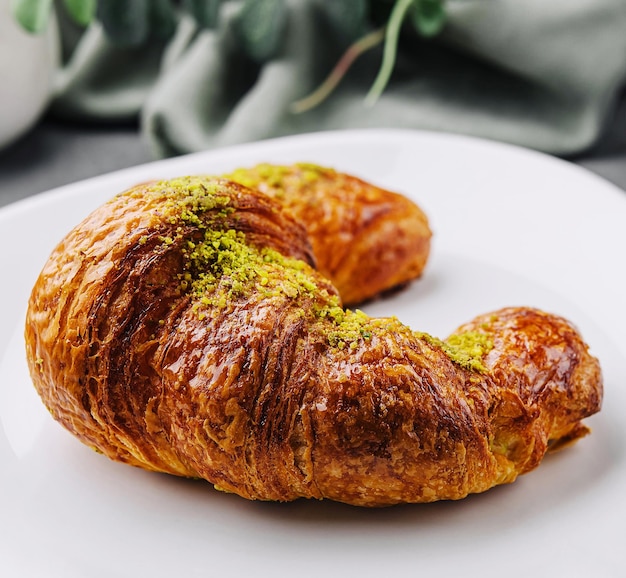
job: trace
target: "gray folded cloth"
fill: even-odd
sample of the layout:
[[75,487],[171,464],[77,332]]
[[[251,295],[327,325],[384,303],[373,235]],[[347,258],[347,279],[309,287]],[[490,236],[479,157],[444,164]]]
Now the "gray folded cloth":
[[96,22],[77,39],[66,40],[66,61],[60,73],[52,111],[65,117],[109,121],[137,118],[156,156],[162,157],[285,135],[333,129],[378,127],[426,129],[466,134],[508,142],[559,155],[578,153],[592,146],[602,136],[626,77],[626,0],[447,0],[448,21],[440,35],[428,40],[406,32],[400,39],[398,56],[391,80],[379,100],[371,107],[364,100],[381,64],[382,46],[366,52],[350,68],[333,93],[317,107],[297,115],[291,105],[318,87],[354,39],[332,24],[328,0],[287,0],[288,13],[280,50],[266,61],[254,61],[238,42],[235,28],[241,1],[222,1],[216,28],[201,28],[190,18],[182,15],[172,38],[124,48],[111,43]]

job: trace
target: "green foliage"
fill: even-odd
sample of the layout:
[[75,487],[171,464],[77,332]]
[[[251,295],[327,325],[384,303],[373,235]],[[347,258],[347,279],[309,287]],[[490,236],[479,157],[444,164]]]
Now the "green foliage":
[[137,46],[144,42],[148,37],[149,30],[150,0],[98,0],[97,17],[101,23],[107,35],[113,43],[124,46]]
[[220,6],[223,0],[182,0],[182,8],[187,11],[201,27],[208,28],[214,28],[217,26]]
[[239,14],[236,28],[240,41],[248,55],[255,60],[261,62],[265,61],[276,55],[281,48],[287,21],[287,11],[285,0],[246,0]]
[[94,18],[96,10],[96,0],[63,0],[63,2],[67,12],[74,21],[81,26],[87,26]]
[[170,0],[150,0],[150,33],[157,38],[162,39],[168,39],[175,33],[178,22],[178,16],[174,6]]
[[444,27],[446,20],[446,14],[443,0],[414,0],[413,4],[412,17],[413,25],[420,35],[426,37],[432,37],[437,35]]
[[[179,8],[190,14],[199,25],[206,28],[217,27],[221,5],[231,0],[62,0],[63,5],[71,18],[79,25],[88,26],[95,18],[100,21],[112,42],[129,45],[139,44],[148,39],[151,30],[159,37],[167,37],[173,33],[177,22],[177,12]],[[398,11],[398,5],[403,4],[403,14],[408,11],[413,27],[420,36],[429,37],[437,35],[446,23],[445,0],[317,0],[334,27],[351,40],[356,40],[369,33],[380,24],[373,23],[383,14],[385,20],[391,21],[393,13]],[[247,52],[257,60],[262,61],[272,57],[280,48],[287,20],[287,9],[285,0],[244,0],[238,20],[238,34]],[[24,29],[32,33],[38,33],[46,27],[54,0],[11,0],[12,11],[16,19]]]
[[330,2],[321,0],[320,4],[323,6],[329,18],[335,27],[350,40],[355,40],[366,33],[368,29],[369,5],[368,0],[333,0]]
[[12,0],[11,7],[13,15],[22,27],[27,31],[34,34],[39,33],[45,29],[50,15],[52,0]]
[[[446,22],[445,0],[316,0],[331,24],[352,43],[329,77],[315,93],[304,98],[298,108],[304,111],[322,102],[332,91],[358,56],[384,42],[383,58],[380,70],[365,101],[373,105],[385,89],[394,69],[401,36],[410,32],[424,38],[432,38],[441,32]],[[63,0],[63,4],[70,17],[80,25],[87,26],[96,18],[113,44],[137,47],[152,37],[166,39],[173,35],[177,27],[179,9],[186,10],[202,28],[217,27],[221,5],[232,0]],[[288,19],[287,0],[241,0],[241,8],[236,20],[235,32],[244,51],[257,62],[264,62],[276,56],[282,48]],[[39,33],[46,27],[52,8],[52,0],[11,0],[12,13],[23,28],[32,33]]]
[[373,0],[369,3],[358,0],[336,0],[331,4],[323,4],[329,17],[337,27],[349,33],[351,26],[357,26],[366,20],[370,27],[380,22],[384,23],[381,28],[375,28],[364,34],[351,45],[328,76],[316,90],[292,104],[292,112],[297,114],[308,111],[322,103],[334,90],[355,60],[366,51],[376,48],[379,44],[384,43],[383,59],[377,76],[364,102],[369,105],[374,105],[387,86],[394,69],[401,35],[407,15],[411,15],[414,30],[422,37],[433,37],[441,31],[446,21],[445,0]]

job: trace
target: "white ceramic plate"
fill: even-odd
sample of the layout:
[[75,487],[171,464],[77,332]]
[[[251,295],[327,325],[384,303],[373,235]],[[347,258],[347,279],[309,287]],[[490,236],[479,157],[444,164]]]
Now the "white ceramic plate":
[[[426,576],[619,576],[624,570],[623,540],[626,515],[626,458],[624,447],[626,420],[625,298],[626,193],[570,164],[517,148],[460,137],[401,131],[359,131],[309,135],[260,143],[154,163],[68,186],[0,210],[0,518],[0,575],[67,578],[238,576]],[[432,257],[424,277],[400,294],[366,308],[372,314],[395,314],[414,328],[444,335],[476,314],[507,305],[534,305],[567,316],[580,327],[604,367],[606,393],[604,411],[589,420],[594,433],[567,451],[548,457],[539,469],[508,485],[462,501],[367,510],[326,502],[301,501],[290,504],[255,503],[214,491],[210,485],[152,473],[111,462],[81,445],[50,418],[30,384],[23,355],[22,322],[29,290],[53,245],[89,211],[120,190],[144,179],[202,172],[216,173],[262,161],[277,162],[307,161],[330,165],[402,192],[418,201],[429,215],[435,233]]]

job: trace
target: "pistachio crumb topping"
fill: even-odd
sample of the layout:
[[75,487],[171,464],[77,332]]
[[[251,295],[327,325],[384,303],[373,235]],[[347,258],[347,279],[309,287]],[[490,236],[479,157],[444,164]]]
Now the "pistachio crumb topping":
[[184,223],[202,228],[206,227],[201,216],[204,214],[212,212],[216,218],[224,217],[233,212],[233,207],[229,206],[231,202],[231,196],[226,185],[214,177],[206,176],[188,176],[167,180],[159,181],[150,185],[145,189],[138,189],[134,194],[144,197],[156,197],[166,200],[163,204],[164,216],[170,224]]
[[285,193],[285,187],[290,176],[297,177],[299,183],[313,183],[322,177],[325,173],[332,172],[332,169],[324,168],[314,164],[308,163],[297,163],[291,166],[274,165],[267,163],[263,163],[251,168],[240,168],[235,170],[230,173],[223,175],[223,178],[236,182],[244,186],[255,189],[261,189],[265,192],[270,192],[268,189],[277,197],[282,197]]
[[247,298],[253,291],[261,299],[277,297],[294,301],[313,300],[311,313],[316,319],[330,321],[330,329],[325,329],[328,342],[332,347],[357,349],[359,340],[370,340],[375,328],[369,317],[361,311],[344,310],[337,296],[329,294],[327,290],[317,284],[310,267],[302,261],[287,257],[273,249],[256,247],[247,243],[245,233],[233,230],[205,230],[203,239],[198,242],[188,241],[185,252],[186,269],[180,276],[181,289],[190,291],[196,301],[195,308],[201,319],[210,313],[210,308],[222,310],[239,297]]
[[371,318],[360,310],[344,310],[340,307],[335,306],[331,306],[320,312],[320,317],[329,317],[333,319],[335,328],[328,332],[328,340],[331,346],[337,347],[341,349],[348,347],[353,350],[357,348],[360,341],[368,341],[371,339],[374,329],[371,324]]
[[[201,320],[227,307],[237,299],[254,297],[261,300],[275,298],[290,300],[301,306],[301,314],[324,322],[319,327],[330,346],[340,349],[356,350],[361,343],[369,341],[380,331],[412,332],[395,318],[373,319],[361,311],[344,310],[338,296],[330,294],[306,262],[285,256],[273,249],[251,245],[243,232],[230,228],[224,220],[235,211],[227,183],[211,177],[191,176],[156,183],[131,194],[153,196],[162,200],[159,211],[173,228],[170,234],[158,238],[167,247],[177,242],[182,251],[184,266],[178,277],[180,290],[192,297],[194,310]],[[479,371],[486,371],[481,359],[493,346],[487,335],[474,331],[452,337],[444,342],[425,334],[415,334],[432,344],[442,348],[451,359],[462,366]],[[280,190],[284,185],[284,180],[293,174],[293,168],[264,164],[251,169],[241,169],[223,177],[256,189],[261,182]],[[311,183],[330,170],[307,164],[298,164],[300,178]],[[190,227],[198,232],[192,239],[182,237]],[[147,238],[144,234],[138,242],[145,245]]]
[[294,299],[304,296],[313,296],[318,289],[317,285],[308,272],[308,266],[302,261],[284,256],[274,249],[266,248],[258,248],[247,243],[243,231],[227,230],[205,230],[203,239],[198,242],[188,241],[186,252],[186,270],[181,277],[181,288],[190,288],[193,295],[198,298],[202,304],[223,307],[229,300],[254,290],[267,297],[281,294]]
[[476,331],[468,331],[463,333],[453,334],[444,341],[434,337],[426,333],[416,332],[415,335],[435,347],[442,349],[451,360],[464,368],[484,373],[488,370],[483,362],[484,356],[492,350],[494,346],[493,341],[489,335]]

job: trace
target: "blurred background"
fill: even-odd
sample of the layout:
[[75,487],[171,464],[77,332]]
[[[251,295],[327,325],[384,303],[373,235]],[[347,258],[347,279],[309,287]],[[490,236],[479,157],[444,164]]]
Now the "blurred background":
[[286,135],[347,128],[396,128],[440,131],[470,135],[531,148],[582,165],[626,190],[626,0],[321,0],[0,0],[0,206],[67,183],[162,158]]

